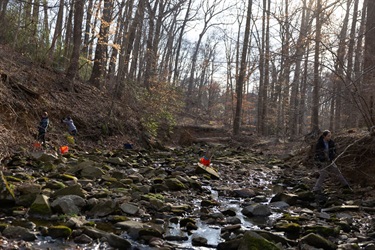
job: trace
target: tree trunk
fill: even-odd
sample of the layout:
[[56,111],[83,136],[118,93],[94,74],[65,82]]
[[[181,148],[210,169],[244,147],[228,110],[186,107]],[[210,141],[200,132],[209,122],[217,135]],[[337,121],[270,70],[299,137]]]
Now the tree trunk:
[[261,45],[259,59],[259,69],[260,73],[259,80],[258,101],[258,112],[257,117],[258,115],[257,131],[259,135],[263,135],[264,127],[264,111],[263,109],[264,103],[266,96],[264,96],[264,92],[266,92],[265,85],[265,46],[266,16],[266,0],[263,0],[263,5],[262,26],[262,32]]
[[105,65],[107,53],[107,47],[109,36],[109,30],[111,23],[111,13],[113,4],[113,0],[104,0],[103,14],[102,17],[99,33],[97,44],[96,46],[94,62],[92,73],[89,82],[94,86],[100,89],[103,83],[102,83],[105,71]]
[[345,116],[348,117],[348,127],[354,127],[356,121],[359,117],[355,109],[355,102],[354,97],[351,93],[355,92],[355,85],[353,75],[353,66],[354,50],[356,33],[356,29],[358,17],[358,10],[359,0],[354,0],[354,4],[353,17],[350,30],[347,61],[347,69],[345,81],[345,85],[346,87],[345,92],[345,96],[348,101],[346,105],[344,105],[343,111]]
[[314,65],[314,74],[313,87],[312,100],[311,123],[311,132],[318,133],[316,132],[320,131],[319,126],[319,106],[320,72],[319,62],[320,54],[319,56],[320,50],[321,28],[321,10],[322,12],[321,0],[317,0],[316,7],[316,29],[315,42]]
[[367,13],[365,38],[365,42],[364,65],[365,79],[363,85],[363,96],[367,105],[367,109],[368,119],[366,120],[366,124],[369,128],[374,125],[374,111],[373,102],[372,102],[375,90],[375,14],[374,16],[375,10],[375,1],[367,1]]
[[173,80],[173,86],[176,86],[179,76],[180,73],[178,69],[178,65],[180,60],[180,54],[182,42],[183,39],[182,39],[185,32],[185,28],[189,19],[190,12],[192,1],[193,0],[188,0],[188,4],[186,9],[185,16],[183,20],[182,24],[180,28],[180,32],[179,37],[177,41],[177,47],[175,55],[174,73]]
[[241,58],[240,68],[238,78],[236,84],[236,94],[237,98],[236,103],[236,110],[234,118],[233,127],[233,134],[237,136],[240,132],[242,112],[243,91],[243,87],[245,79],[247,66],[247,61],[246,57],[248,52],[250,32],[250,24],[252,12],[252,0],[248,0],[248,1],[245,30],[244,39]]
[[335,85],[336,89],[333,94],[334,95],[335,103],[334,108],[335,106],[335,122],[331,129],[337,130],[341,129],[342,123],[341,125],[342,109],[342,103],[343,85],[345,77],[344,76],[344,69],[346,49],[346,40],[347,32],[349,17],[350,10],[351,0],[348,0],[347,4],[347,8],[341,31],[339,37],[339,44],[335,66],[335,76],[333,84]]
[[64,0],[60,0],[59,5],[59,9],[56,22],[54,34],[52,39],[51,48],[50,46],[47,62],[46,64],[50,66],[53,60],[53,58],[56,46],[57,47],[61,47],[61,40],[63,23],[64,7]]
[[[302,124],[298,121],[300,116],[304,111],[304,109],[300,110],[300,103],[302,92],[302,85],[303,79],[301,75],[301,65],[303,61],[303,57],[306,52],[306,48],[308,45],[307,36],[311,27],[309,22],[311,15],[311,7],[312,1],[309,2],[309,6],[306,5],[306,0],[303,1],[303,6],[301,22],[301,27],[298,39],[297,38],[296,51],[294,56],[295,66],[293,80],[291,86],[291,94],[289,120],[288,124],[292,138],[296,138],[296,136],[300,134],[298,128]],[[300,94],[300,97],[297,96]]]
[[[82,24],[84,12],[84,0],[75,0],[74,7],[74,20],[73,41],[73,49],[68,70],[67,71],[67,77],[71,82],[75,79],[79,69],[79,63],[80,51],[82,43]],[[72,88],[69,89],[72,90]]]

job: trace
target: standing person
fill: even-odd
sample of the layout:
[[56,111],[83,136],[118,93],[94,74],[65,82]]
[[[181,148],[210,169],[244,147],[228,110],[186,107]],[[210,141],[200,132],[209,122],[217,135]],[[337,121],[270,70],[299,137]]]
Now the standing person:
[[343,187],[350,189],[349,185],[346,179],[345,179],[335,163],[333,161],[336,156],[336,150],[334,141],[331,139],[332,135],[329,130],[325,130],[321,136],[320,136],[316,145],[315,152],[315,165],[317,165],[319,169],[319,177],[315,184],[314,189],[313,187],[313,192],[320,193],[323,185],[324,181],[329,174],[333,174],[341,183]]
[[37,141],[41,143],[43,147],[46,147],[45,134],[46,134],[49,123],[48,113],[43,111],[41,120],[37,128],[38,128],[38,136]]
[[68,131],[70,135],[75,136],[77,135],[77,130],[71,117],[69,116],[65,117],[67,118],[60,120],[68,126]]

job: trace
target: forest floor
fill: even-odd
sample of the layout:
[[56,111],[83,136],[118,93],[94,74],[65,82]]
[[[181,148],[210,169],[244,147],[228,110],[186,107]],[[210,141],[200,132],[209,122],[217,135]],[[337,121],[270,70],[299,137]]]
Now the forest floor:
[[[51,123],[48,134],[48,141],[55,146],[65,144],[66,127],[59,121],[64,117],[71,115],[79,131],[78,144],[81,149],[87,150],[91,148],[118,148],[129,142],[138,147],[142,147],[142,130],[137,121],[137,112],[128,108],[124,102],[112,103],[112,98],[102,91],[81,82],[74,82],[72,91],[68,91],[67,84],[62,73],[36,63],[16,52],[8,46],[0,44],[0,160],[8,155],[18,151],[21,147],[26,149],[31,148],[35,140],[40,116],[43,111],[48,111]],[[211,145],[217,143],[224,144],[230,147],[241,147],[276,156],[284,160],[289,166],[296,167],[302,165],[308,168],[312,166],[311,149],[317,138],[307,142],[302,139],[292,141],[273,138],[262,138],[252,134],[242,134],[237,138],[232,137],[229,129],[201,124],[195,125],[180,125],[172,133],[159,138],[162,144],[174,147],[181,146],[188,146],[194,143],[201,143],[205,145]],[[339,156],[337,164],[346,176],[350,176],[350,181],[360,185],[375,185],[375,140],[365,129],[353,129],[351,130],[338,132],[333,135],[338,147]]]

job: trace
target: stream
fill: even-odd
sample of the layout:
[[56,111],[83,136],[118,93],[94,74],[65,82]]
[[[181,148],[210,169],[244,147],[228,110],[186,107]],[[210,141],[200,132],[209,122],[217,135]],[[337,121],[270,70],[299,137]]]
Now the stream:
[[[366,191],[355,194],[346,194],[328,185],[325,204],[318,204],[310,189],[314,180],[313,173],[303,167],[291,168],[274,158],[270,158],[248,151],[223,147],[216,150],[216,157],[211,167],[218,170],[219,180],[207,172],[198,172],[197,161],[201,149],[164,152],[126,151],[61,156],[41,155],[48,160],[17,157],[7,163],[4,175],[14,189],[18,204],[7,208],[1,202],[0,213],[0,245],[5,249],[101,249],[105,250],[118,249],[148,250],[155,249],[227,249],[226,243],[247,244],[241,239],[250,232],[260,233],[269,241],[274,241],[284,249],[297,249],[296,244],[324,245],[323,249],[336,249],[332,246],[344,245],[350,250],[360,245],[365,250],[375,250],[372,232],[375,227],[371,215],[362,212],[358,206],[375,206],[375,199]],[[30,213],[33,202],[25,203],[25,198],[41,196],[41,192],[53,210],[49,218],[38,219]],[[53,234],[51,228],[63,225],[72,229],[68,237]],[[65,203],[74,198],[77,203]],[[237,249],[234,244],[228,250]],[[316,237],[319,233],[323,238]]]

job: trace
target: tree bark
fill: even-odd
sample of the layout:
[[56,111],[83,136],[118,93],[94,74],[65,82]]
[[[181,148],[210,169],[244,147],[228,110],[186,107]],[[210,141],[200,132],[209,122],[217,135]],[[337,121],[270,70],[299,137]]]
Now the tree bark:
[[318,133],[316,132],[320,131],[319,126],[319,106],[320,74],[320,69],[319,65],[320,61],[320,56],[321,22],[321,10],[322,12],[321,0],[317,0],[316,7],[316,30],[315,41],[314,64],[314,74],[313,87],[312,100],[311,123],[311,132]]
[[[79,60],[82,42],[82,24],[84,12],[84,0],[75,0],[74,7],[74,20],[73,41],[73,49],[72,54],[70,59],[70,63],[69,67],[67,71],[67,77],[71,82],[76,78],[79,68]],[[72,90],[71,86],[69,90]]]
[[95,52],[94,63],[92,73],[89,82],[94,86],[100,89],[103,83],[102,83],[105,71],[105,65],[107,54],[107,48],[109,36],[109,30],[111,23],[111,13],[113,4],[113,0],[104,0],[103,14],[102,17],[101,22],[98,39]]
[[240,68],[237,82],[236,83],[236,110],[234,118],[233,127],[233,134],[237,136],[240,132],[242,113],[243,90],[243,87],[245,79],[247,64],[247,60],[246,58],[248,50],[249,45],[250,29],[250,24],[252,12],[252,0],[248,0],[247,13],[246,17],[245,32],[243,45],[241,59]]

